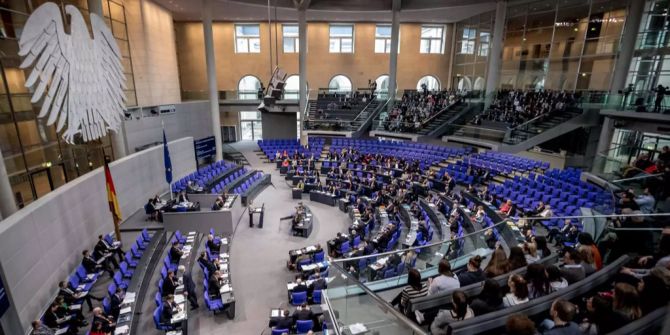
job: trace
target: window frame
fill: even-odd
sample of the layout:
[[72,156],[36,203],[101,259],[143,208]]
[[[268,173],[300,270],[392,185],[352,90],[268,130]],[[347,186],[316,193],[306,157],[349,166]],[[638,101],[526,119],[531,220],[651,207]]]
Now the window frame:
[[[256,23],[234,23],[234,38],[235,44],[234,42],[235,53],[261,53],[260,24]],[[254,26],[258,27],[258,35],[256,36],[250,35],[238,36],[238,27],[242,27],[245,26]],[[238,47],[239,40],[244,40],[246,44],[246,51],[240,50]],[[251,45],[252,45],[251,41],[258,39],[258,51],[252,51]]]
[[[421,29],[420,33],[419,54],[444,54],[445,45],[445,41],[446,25],[424,24],[419,28]],[[441,31],[441,37],[423,37],[423,30],[426,28],[439,28]],[[432,44],[433,46],[433,41],[440,41],[440,47],[438,51],[433,51]],[[425,53],[422,47],[424,41],[428,41],[428,51]]]
[[[388,24],[376,24],[375,27],[375,36],[374,53],[377,54],[390,54],[391,50],[392,29],[392,25]],[[388,37],[384,36],[378,35],[377,30],[380,26],[385,28],[387,27],[391,29],[391,33]],[[379,41],[383,41],[384,43],[384,50],[380,52],[380,51],[377,50],[377,42]],[[397,44],[400,45],[400,43]]]
[[[282,49],[283,53],[299,53],[300,45],[299,45],[299,28],[298,24],[292,23],[283,23],[282,26]],[[294,27],[298,30],[295,34],[295,36],[291,35],[293,34],[287,36],[285,29],[287,27]],[[292,46],[293,50],[291,51],[287,51],[286,46],[286,39],[288,38],[293,40]]]
[[[351,54],[355,53],[355,24],[339,23],[335,24],[331,23],[329,26],[329,53],[338,53]],[[346,36],[342,35],[342,36],[333,35],[331,31],[332,27],[337,27],[335,26],[346,27],[351,27],[351,36]],[[351,51],[342,51],[342,40],[351,40]],[[337,51],[333,51],[332,44],[334,40],[338,40],[337,47]]]

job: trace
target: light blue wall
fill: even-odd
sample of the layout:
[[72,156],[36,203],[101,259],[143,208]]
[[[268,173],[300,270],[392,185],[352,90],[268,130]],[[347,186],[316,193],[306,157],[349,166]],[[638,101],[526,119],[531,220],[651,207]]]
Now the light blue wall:
[[[0,320],[6,334],[27,334],[32,320],[40,316],[54,297],[58,281],[66,279],[81,262],[81,250],[92,248],[99,234],[113,231],[113,221],[108,207],[103,168],[98,168],[53,191],[0,222],[0,273],[10,297],[11,308]],[[166,191],[168,186],[165,182],[162,146],[157,146],[123,158],[110,164],[111,171],[123,217],[128,217],[142,206],[151,195]],[[175,180],[195,170],[193,138],[187,137],[170,142],[169,146]]]

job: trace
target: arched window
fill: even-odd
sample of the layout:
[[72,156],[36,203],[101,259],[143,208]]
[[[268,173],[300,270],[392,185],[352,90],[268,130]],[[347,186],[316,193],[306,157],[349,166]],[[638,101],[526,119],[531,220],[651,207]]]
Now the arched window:
[[287,78],[285,82],[284,93],[284,99],[298,99],[299,97],[299,76],[297,75],[292,75]]
[[387,75],[381,75],[375,80],[377,87],[377,95],[382,94],[387,94],[389,89],[389,76]]
[[343,75],[335,75],[330,81],[328,87],[330,92],[351,92],[352,90],[352,83],[350,79]]
[[261,86],[261,82],[254,76],[249,75],[242,77],[238,84],[238,98],[242,100],[248,100],[259,99],[258,95],[258,91]]
[[462,77],[459,81],[457,87],[460,90],[464,90],[468,91],[472,90],[472,83],[469,77],[465,76],[467,77]]
[[482,91],[484,88],[484,79],[481,77],[479,77],[475,80],[474,85],[474,90],[477,91]]
[[440,85],[439,81],[436,77],[428,75],[423,77],[418,81],[417,86],[417,90],[423,90],[422,85],[425,84],[428,91],[440,90]]

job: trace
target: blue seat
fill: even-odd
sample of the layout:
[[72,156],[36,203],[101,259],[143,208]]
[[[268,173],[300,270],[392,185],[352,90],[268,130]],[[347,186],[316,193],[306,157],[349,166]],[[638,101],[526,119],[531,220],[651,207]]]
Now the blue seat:
[[317,252],[319,253],[314,254],[314,262],[318,263],[324,261],[325,253],[324,251]]
[[127,264],[132,268],[136,268],[138,266],[138,262],[134,259],[130,251],[127,251],[124,259]]
[[102,302],[102,306],[105,313],[106,314],[110,314],[111,310],[111,302],[109,297],[105,297]]
[[272,329],[271,335],[278,335],[289,334],[290,332],[290,330],[288,329]]
[[313,326],[313,321],[311,320],[297,320],[296,325],[296,329],[298,334],[305,334],[311,330],[312,330]]
[[308,265],[312,263],[312,260],[308,259],[303,259],[299,261],[297,265],[298,269],[301,270],[303,266]]
[[322,291],[320,290],[314,290],[312,296],[312,302],[315,304],[321,304],[322,296]]
[[162,297],[160,292],[156,292],[154,299],[154,301],[156,305],[156,307],[160,307],[162,304]]
[[133,270],[129,268],[128,263],[127,263],[124,261],[120,263],[120,271],[122,274],[124,278],[131,278],[134,272]]
[[351,250],[350,243],[349,241],[344,241],[340,246],[340,248],[339,253],[343,255],[347,253]]
[[177,329],[174,325],[170,324],[162,324],[160,321],[160,316],[162,308],[163,307],[158,307],[154,310],[153,314],[153,318],[155,325],[156,329],[164,331],[169,331]]
[[396,269],[388,269],[384,271],[383,276],[384,279],[392,277],[396,275],[395,270]]
[[307,302],[307,292],[292,292],[291,297],[291,304],[294,306],[299,306]]

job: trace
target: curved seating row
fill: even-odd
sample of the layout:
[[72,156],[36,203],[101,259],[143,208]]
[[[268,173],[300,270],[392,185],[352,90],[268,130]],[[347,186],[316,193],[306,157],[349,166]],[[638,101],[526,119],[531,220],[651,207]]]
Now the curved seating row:
[[522,314],[531,317],[545,313],[549,310],[554,301],[559,298],[570,300],[577,298],[591,292],[600,286],[609,282],[629,260],[629,256],[621,256],[620,258],[579,282],[574,283],[565,288],[528,302],[465,320],[450,323],[448,327],[448,334],[452,335],[480,333],[504,328],[508,317],[513,314]]
[[307,157],[314,155],[316,159],[320,158],[323,147],[325,142],[325,138],[315,137],[308,137],[308,147],[305,147],[300,144],[299,140],[295,139],[281,139],[259,140],[256,142],[261,150],[271,162],[275,162],[275,154],[279,151],[281,155],[285,153],[290,156],[293,155],[296,151],[300,154],[304,153]]
[[178,193],[186,189],[189,181],[191,181],[203,188],[208,186],[220,176],[236,167],[236,164],[223,161],[218,161],[202,168],[184,177],[173,183],[172,188],[173,193]]

